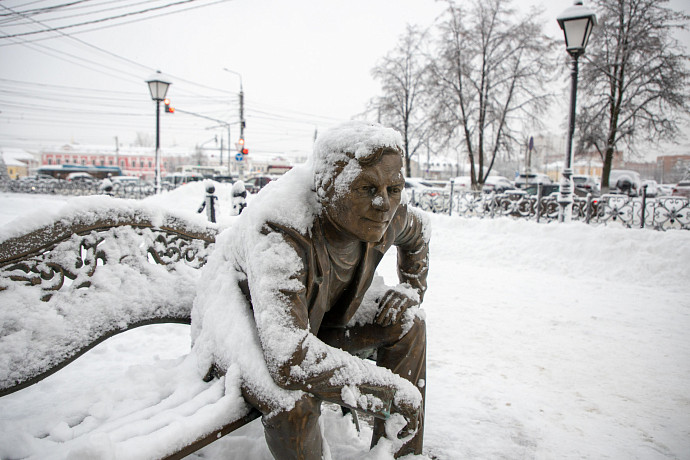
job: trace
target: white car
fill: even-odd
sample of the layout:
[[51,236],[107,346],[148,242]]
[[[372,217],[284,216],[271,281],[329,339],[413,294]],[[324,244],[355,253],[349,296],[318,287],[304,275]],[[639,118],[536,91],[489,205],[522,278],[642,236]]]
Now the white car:
[[405,196],[404,201],[410,203],[414,199],[413,205],[418,206],[421,197],[427,195],[431,197],[436,196],[445,189],[436,185],[439,183],[432,182],[419,178],[405,178]]
[[654,180],[643,180],[641,184],[641,191],[646,188],[646,196],[652,198],[657,196],[661,194],[661,192],[658,183]]
[[523,188],[529,185],[548,184],[554,184],[550,177],[545,174],[541,173],[521,173],[516,177],[515,182],[515,188]]
[[619,194],[623,194],[635,197],[639,195],[642,183],[641,177],[638,172],[630,170],[611,170],[609,177],[609,189],[610,193]]
[[658,189],[659,187],[659,195],[662,196],[670,196],[672,195],[675,184],[659,184]]
[[72,182],[93,182],[97,180],[91,175],[85,172],[72,172],[74,173],[69,173],[66,177],[67,181]]
[[471,180],[471,176],[458,176],[450,179],[453,183],[454,192],[465,191],[472,191]]
[[508,190],[514,189],[515,187],[513,183],[504,176],[491,176],[487,177],[483,187],[483,191],[487,193],[503,193]]

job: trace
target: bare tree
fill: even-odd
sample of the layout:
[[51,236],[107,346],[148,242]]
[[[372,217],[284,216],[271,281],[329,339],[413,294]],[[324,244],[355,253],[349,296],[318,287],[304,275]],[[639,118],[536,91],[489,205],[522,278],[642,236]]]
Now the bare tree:
[[579,150],[596,149],[603,160],[602,189],[607,191],[614,152],[619,144],[623,143],[633,148],[636,141],[653,141],[673,140],[677,137],[682,116],[689,111],[688,84],[688,58],[679,42],[673,38],[673,33],[687,23],[689,16],[672,10],[665,6],[669,0],[593,0],[597,7],[598,25],[594,30],[585,56],[590,62],[581,67],[580,78],[580,105],[577,121]]
[[435,109],[433,119],[436,126],[443,128],[448,140],[457,139],[464,147],[469,158],[472,186],[479,189],[488,175],[498,155],[520,145],[519,130],[528,123],[538,125],[537,116],[544,111],[550,96],[544,88],[552,76],[554,67],[549,57],[555,43],[544,34],[534,12],[521,18],[509,6],[509,0],[473,0],[469,10],[450,1],[440,28],[439,49],[431,64]]
[[414,27],[408,26],[406,33],[402,36],[398,45],[382,59],[380,63],[372,70],[372,76],[382,84],[382,95],[373,99],[369,105],[376,111],[379,121],[396,129],[402,134],[404,146],[406,176],[411,176],[410,161],[427,139],[429,124],[424,113],[424,77],[427,67],[419,47],[425,35]]
[[138,131],[135,138],[134,143],[135,146],[144,147],[151,147],[155,145],[153,136],[151,134]]

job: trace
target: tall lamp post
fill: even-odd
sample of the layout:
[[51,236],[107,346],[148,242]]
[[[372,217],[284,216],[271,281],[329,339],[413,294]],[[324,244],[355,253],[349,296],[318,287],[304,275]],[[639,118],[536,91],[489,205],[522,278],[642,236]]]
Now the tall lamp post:
[[151,97],[156,103],[156,140],[155,163],[155,183],[156,195],[161,193],[160,149],[160,102],[164,100],[171,82],[164,79],[160,71],[157,71],[147,82],[150,91]]
[[562,178],[558,200],[559,206],[559,222],[570,221],[572,214],[573,193],[572,176],[572,147],[575,124],[578,71],[578,61],[580,56],[584,54],[593,27],[597,24],[596,15],[591,9],[584,7],[581,0],[576,0],[573,5],[561,13],[557,18],[559,25],[564,32],[567,52],[571,55],[571,88],[569,121],[566,148],[565,166],[562,174]]

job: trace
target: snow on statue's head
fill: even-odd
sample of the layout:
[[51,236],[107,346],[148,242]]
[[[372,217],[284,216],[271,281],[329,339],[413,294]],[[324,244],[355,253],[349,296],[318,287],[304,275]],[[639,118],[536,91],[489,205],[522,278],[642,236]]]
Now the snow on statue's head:
[[[349,121],[336,126],[319,135],[314,146],[313,163],[315,188],[319,202],[325,203],[327,197],[347,193],[351,183],[359,174],[364,166],[372,164],[379,160],[384,153],[396,153],[402,157],[402,138],[399,132],[376,123],[360,121]],[[329,195],[332,188],[334,193]]]

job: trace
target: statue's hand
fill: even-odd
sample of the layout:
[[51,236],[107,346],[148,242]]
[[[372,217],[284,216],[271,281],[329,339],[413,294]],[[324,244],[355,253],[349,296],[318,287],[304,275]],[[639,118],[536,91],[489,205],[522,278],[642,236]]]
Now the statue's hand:
[[402,439],[414,435],[420,425],[421,413],[420,407],[405,403],[400,402],[398,403],[393,403],[391,410],[391,414],[400,414],[404,420],[396,423],[394,416],[391,424],[387,424],[386,431],[387,436],[391,439]]
[[401,292],[394,290],[388,290],[383,296],[379,303],[379,311],[375,319],[376,323],[381,326],[386,327],[396,323],[400,320],[407,309],[417,304],[417,302]]

